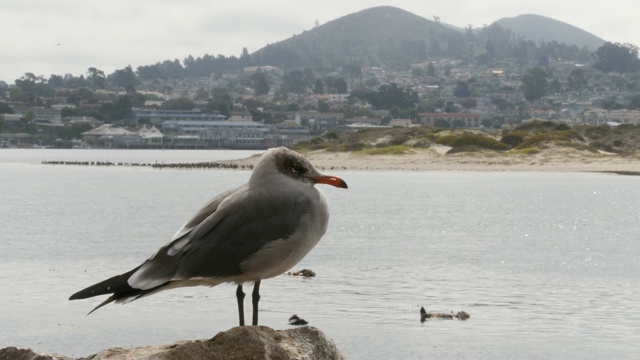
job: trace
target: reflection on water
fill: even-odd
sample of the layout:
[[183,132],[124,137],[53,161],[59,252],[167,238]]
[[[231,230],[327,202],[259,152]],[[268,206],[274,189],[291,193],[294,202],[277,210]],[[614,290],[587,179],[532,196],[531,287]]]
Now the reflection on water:
[[[288,328],[288,318],[296,313],[326,333],[350,359],[467,358],[592,358],[639,358],[640,312],[637,305],[640,289],[637,236],[640,224],[640,205],[637,178],[597,174],[491,173],[369,173],[337,172],[351,185],[347,192],[325,187],[332,215],[327,236],[297,268],[312,268],[318,275],[314,278],[282,276],[262,283],[261,323],[279,329]],[[2,238],[0,245],[0,281],[4,284],[0,301],[0,346],[15,345],[70,355],[88,355],[108,346],[128,347],[210,337],[237,324],[234,287],[177,289],[122,306],[111,304],[86,318],[85,314],[102,300],[66,301],[69,295],[81,288],[137,265],[165,242],[200,205],[219,192],[246,181],[248,171],[187,171],[117,168],[54,167],[0,163]],[[472,315],[468,321],[434,319],[420,324],[419,306],[431,311],[447,312],[463,310]]]

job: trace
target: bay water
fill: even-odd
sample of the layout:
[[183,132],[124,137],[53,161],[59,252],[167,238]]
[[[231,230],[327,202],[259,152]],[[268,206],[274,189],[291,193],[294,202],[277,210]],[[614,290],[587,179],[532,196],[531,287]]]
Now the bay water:
[[[295,313],[332,338],[348,359],[565,359],[640,359],[640,185],[638,177],[591,173],[494,172],[360,172],[341,170],[330,173],[341,177],[350,185],[348,190],[320,186],[329,199],[331,218],[327,233],[318,245],[294,270],[309,268],[318,274],[313,278],[282,276],[262,282],[260,323],[277,329],[289,329],[288,318]],[[182,224],[210,198],[249,179],[249,170],[160,170],[144,167],[52,166],[41,161],[183,162],[218,161],[247,157],[255,152],[213,151],[41,150],[1,149],[0,160],[0,347],[15,346],[74,356],[87,356],[109,347],[131,347],[207,338],[237,325],[235,286],[229,284],[211,288],[174,289],[124,305],[109,305],[86,317],[103,298],[69,301],[68,296],[82,288],[135,267],[165,243]],[[419,307],[435,312],[465,311],[472,316],[467,321],[434,319],[420,323]]]

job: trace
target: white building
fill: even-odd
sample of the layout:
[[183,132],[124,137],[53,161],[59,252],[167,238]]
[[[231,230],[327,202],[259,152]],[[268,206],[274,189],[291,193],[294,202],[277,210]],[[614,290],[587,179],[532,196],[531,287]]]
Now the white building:
[[582,122],[582,123],[596,126],[600,125],[604,125],[608,123],[628,124],[632,124],[636,125],[640,124],[640,111],[636,110],[611,110],[611,111],[603,109],[592,109],[584,112],[582,117],[577,120]]

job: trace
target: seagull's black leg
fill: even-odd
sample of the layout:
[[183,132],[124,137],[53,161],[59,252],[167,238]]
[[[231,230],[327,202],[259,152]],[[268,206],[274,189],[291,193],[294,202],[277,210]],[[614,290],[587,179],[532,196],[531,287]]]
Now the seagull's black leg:
[[260,299],[259,289],[260,285],[260,281],[256,281],[253,289],[252,296],[253,314],[252,325],[258,325],[258,303]]
[[244,315],[243,302],[245,295],[245,294],[242,289],[242,285],[238,285],[236,293],[238,307],[239,315],[239,326],[243,326],[245,325],[244,320]]

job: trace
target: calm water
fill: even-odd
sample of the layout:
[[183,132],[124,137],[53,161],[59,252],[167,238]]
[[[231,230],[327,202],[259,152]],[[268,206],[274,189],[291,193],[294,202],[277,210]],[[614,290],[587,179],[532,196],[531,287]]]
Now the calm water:
[[[466,173],[458,172],[396,173],[338,171],[351,187],[347,190],[322,187],[330,201],[332,220],[323,241],[295,269],[312,268],[318,276],[310,279],[282,276],[262,283],[261,323],[277,329],[288,329],[287,318],[296,313],[330,336],[349,359],[562,359],[640,359],[640,186],[638,177],[583,173]],[[155,170],[151,168],[47,166],[38,164],[43,160],[90,160],[164,162],[220,160],[244,157],[251,153],[204,151],[0,150],[0,347],[12,345],[82,357],[108,347],[130,347],[210,337],[237,324],[235,287],[176,289],[122,306],[109,305],[89,316],[84,315],[103,299],[67,301],[69,294],[105,278],[129,270],[153,253],[209,198],[248,179],[249,171],[195,170]],[[419,306],[431,311],[465,310],[472,315],[468,321],[436,320],[419,323]]]

